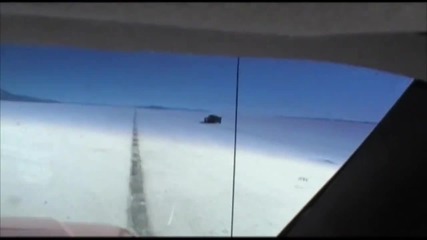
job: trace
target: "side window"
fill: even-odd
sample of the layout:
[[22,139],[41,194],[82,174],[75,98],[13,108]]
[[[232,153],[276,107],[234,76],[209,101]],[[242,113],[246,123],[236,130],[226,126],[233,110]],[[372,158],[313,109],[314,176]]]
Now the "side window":
[[370,133],[412,81],[407,78],[358,67],[319,62],[295,60],[280,60],[241,58],[240,63],[240,72],[236,163],[235,210],[233,236],[276,236],[287,224],[339,169]]

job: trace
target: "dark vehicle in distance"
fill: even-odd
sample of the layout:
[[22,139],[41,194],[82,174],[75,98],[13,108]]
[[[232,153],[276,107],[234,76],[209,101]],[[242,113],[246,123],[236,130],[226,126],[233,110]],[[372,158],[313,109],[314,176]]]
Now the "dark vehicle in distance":
[[222,118],[222,117],[215,115],[210,115],[206,117],[205,117],[203,122],[201,123],[208,124],[221,124]]

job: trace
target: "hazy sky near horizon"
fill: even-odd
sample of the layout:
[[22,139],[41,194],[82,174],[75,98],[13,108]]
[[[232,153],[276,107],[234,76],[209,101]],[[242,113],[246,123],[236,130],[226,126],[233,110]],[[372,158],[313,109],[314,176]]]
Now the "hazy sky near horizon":
[[[233,113],[235,108],[236,68],[237,58],[210,56],[203,56],[140,52],[134,53],[96,51],[92,50],[57,47],[38,47],[11,45],[1,45],[1,59],[0,72],[1,88],[12,93],[67,102],[77,102],[116,105],[155,105],[203,109],[220,113]],[[409,78],[362,68],[329,63],[297,60],[288,60],[241,58],[240,67],[239,113],[257,115],[277,115],[347,119],[378,122],[411,83]]]

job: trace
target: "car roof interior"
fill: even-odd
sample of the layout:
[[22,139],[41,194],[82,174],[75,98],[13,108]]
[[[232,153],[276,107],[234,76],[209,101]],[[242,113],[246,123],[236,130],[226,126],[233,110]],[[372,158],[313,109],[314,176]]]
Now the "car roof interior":
[[374,69],[415,79],[402,96],[368,137],[343,166],[282,231],[279,236],[427,236],[427,128],[427,3],[235,3],[136,3],[1,3],[1,44],[25,44],[35,46],[63,46],[112,51],[145,51],[242,57],[301,59],[339,63]]

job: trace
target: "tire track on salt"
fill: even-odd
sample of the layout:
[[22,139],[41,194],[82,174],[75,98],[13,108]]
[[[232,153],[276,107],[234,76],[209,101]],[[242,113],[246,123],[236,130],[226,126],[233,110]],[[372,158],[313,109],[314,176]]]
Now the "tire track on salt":
[[135,109],[133,120],[133,129],[131,153],[131,159],[130,180],[129,184],[130,192],[130,196],[128,210],[128,227],[138,234],[140,236],[151,236],[151,230],[150,232],[149,222],[146,203],[144,192],[143,181],[142,162],[139,149],[139,140],[137,124],[137,112]]

